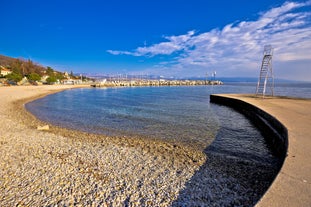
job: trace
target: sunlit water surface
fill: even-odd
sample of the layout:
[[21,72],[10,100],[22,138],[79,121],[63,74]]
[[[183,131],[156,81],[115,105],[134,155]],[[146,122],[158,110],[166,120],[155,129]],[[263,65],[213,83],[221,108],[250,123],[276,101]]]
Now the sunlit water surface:
[[[37,117],[42,120],[58,126],[99,134],[120,136],[137,135],[147,139],[151,138],[189,145],[206,153],[208,160],[192,179],[191,186],[195,181],[204,188],[208,185],[213,189],[218,189],[219,184],[211,182],[207,183],[202,182],[202,176],[222,178],[225,182],[228,189],[228,197],[239,193],[240,197],[233,196],[228,201],[230,205],[236,203],[238,198],[241,203],[253,205],[257,201],[269,186],[279,168],[280,159],[273,154],[261,134],[248,119],[230,108],[210,103],[209,96],[213,93],[254,93],[256,85],[249,83],[240,83],[217,86],[140,87],[120,88],[89,88],[69,90],[47,96],[41,99],[26,104],[26,108]],[[275,94],[279,95],[311,98],[311,84],[290,85],[284,84],[275,87]],[[177,206],[196,197],[189,197],[192,191],[186,189],[194,189],[189,185],[175,203]],[[211,203],[222,205],[217,195],[223,196],[223,190],[214,190],[214,201],[209,198],[205,198]],[[232,182],[245,188],[228,187]]]

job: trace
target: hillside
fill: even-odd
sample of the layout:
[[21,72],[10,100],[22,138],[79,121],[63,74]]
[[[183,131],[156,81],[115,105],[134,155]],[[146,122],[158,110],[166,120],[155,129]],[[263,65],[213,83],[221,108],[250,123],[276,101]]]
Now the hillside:
[[0,65],[5,66],[12,65],[10,64],[14,63],[17,59],[5,56],[4,56],[0,54]]
[[61,72],[55,70],[50,67],[44,67],[39,64],[35,63],[29,59],[28,60],[17,58],[13,58],[2,55],[0,55],[0,72],[2,68],[8,69],[11,73],[4,75],[0,73],[0,78],[6,78],[5,82],[7,83],[6,80],[15,82],[16,83],[20,82],[25,76],[30,83],[44,82],[51,83],[60,82],[66,80],[89,79],[85,77],[76,76],[71,72],[70,74]]
[[42,75],[45,73],[46,68],[36,63],[35,63],[29,59],[28,60],[17,58],[13,58],[1,55],[0,56],[0,65],[11,70],[15,73],[17,73],[23,75],[23,76],[28,75],[32,73],[35,73],[41,76]]

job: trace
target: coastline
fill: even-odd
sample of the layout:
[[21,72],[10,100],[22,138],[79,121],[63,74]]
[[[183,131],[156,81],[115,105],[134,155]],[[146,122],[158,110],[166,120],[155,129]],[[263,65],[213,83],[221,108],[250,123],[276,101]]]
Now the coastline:
[[[197,188],[197,183],[202,183],[202,179],[214,182],[216,189],[219,184],[219,177],[203,177],[211,175],[205,171],[211,163],[206,161],[214,155],[208,155],[198,150],[181,145],[177,145],[159,140],[145,139],[141,137],[111,137],[67,129],[50,125],[50,129],[46,131],[38,131],[36,126],[48,124],[41,121],[25,110],[24,104],[28,102],[55,92],[75,88],[80,86],[19,86],[13,87],[0,88],[0,97],[2,101],[0,105],[0,151],[5,153],[0,154],[1,166],[0,170],[0,205],[8,206],[19,205],[33,206],[52,205],[79,205],[88,206],[92,205],[111,206],[129,205],[138,206],[179,206],[183,201],[180,193],[187,197],[192,190]],[[203,187],[195,194],[209,197],[210,189]],[[194,177],[200,179],[195,181]]]
[[0,87],[1,100],[0,109],[0,128],[1,134],[0,141],[1,159],[0,184],[0,205],[8,206],[24,205],[28,206],[53,205],[90,205],[117,206],[129,203],[140,205],[150,205],[169,206],[177,197],[179,192],[194,173],[205,160],[205,154],[188,148],[154,140],[144,140],[137,137],[109,137],[60,128],[52,125],[49,131],[38,131],[36,126],[46,124],[38,120],[23,108],[25,103],[55,92],[75,88],[81,86],[19,86],[17,87]]
[[276,139],[273,141],[274,149],[284,158],[284,162],[279,172],[270,187],[257,204],[256,206],[309,206],[311,202],[311,191],[310,184],[311,178],[310,173],[311,169],[311,165],[308,159],[311,155],[310,151],[311,143],[310,137],[311,133],[310,124],[311,126],[311,99],[280,97],[269,97],[263,98],[245,94],[221,94],[217,95],[213,95],[215,100],[216,101],[234,108],[247,114],[250,107],[253,107],[254,113],[250,116],[263,116],[266,112],[271,119],[268,124],[272,126],[280,136],[270,136],[270,138]]

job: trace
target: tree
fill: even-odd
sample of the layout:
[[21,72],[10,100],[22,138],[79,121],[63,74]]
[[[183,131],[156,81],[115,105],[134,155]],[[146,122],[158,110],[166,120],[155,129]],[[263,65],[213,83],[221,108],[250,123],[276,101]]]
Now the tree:
[[55,76],[56,79],[61,80],[65,79],[64,75],[61,73],[57,73]]
[[46,74],[50,76],[53,76],[54,74],[54,70],[50,67],[48,66],[46,70]]
[[23,77],[22,76],[22,75],[18,73],[13,72],[7,75],[6,76],[7,79],[13,81],[17,83],[17,82],[21,81]]
[[36,66],[29,58],[28,60],[24,60],[22,64],[23,74],[24,75],[28,75],[32,73],[35,73]]
[[55,76],[51,76],[46,79],[46,80],[48,84],[52,84],[56,82],[57,82],[57,80]]
[[41,79],[40,75],[36,73],[32,73],[28,75],[28,79],[31,81],[40,81]]
[[22,69],[23,71],[22,65],[22,61],[18,59],[16,59],[12,64],[11,66],[13,73],[22,75],[23,74]]

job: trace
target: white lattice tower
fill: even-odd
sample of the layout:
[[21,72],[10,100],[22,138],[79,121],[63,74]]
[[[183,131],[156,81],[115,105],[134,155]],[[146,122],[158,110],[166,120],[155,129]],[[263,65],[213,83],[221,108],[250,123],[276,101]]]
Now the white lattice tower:
[[260,95],[264,97],[267,94],[274,95],[274,80],[272,64],[273,49],[271,45],[265,45],[264,47],[263,58],[260,71],[258,82],[257,84],[256,95]]

